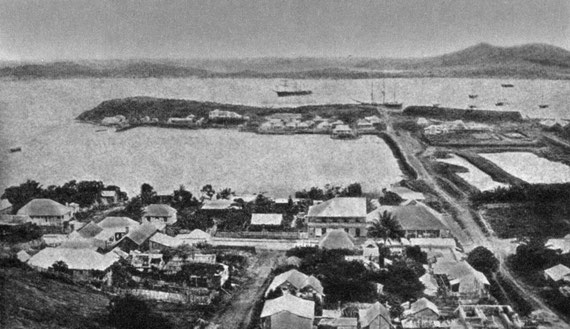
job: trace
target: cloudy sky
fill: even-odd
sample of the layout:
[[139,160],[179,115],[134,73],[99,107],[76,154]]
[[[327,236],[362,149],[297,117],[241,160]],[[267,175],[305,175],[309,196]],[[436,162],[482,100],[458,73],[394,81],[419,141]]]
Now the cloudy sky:
[[138,0],[0,0],[0,60],[48,60],[71,59],[144,58],[179,58],[291,56],[313,56],[420,57],[440,54],[464,48],[482,42],[505,46],[529,43],[546,43],[570,49],[570,0],[356,0],[352,1],[290,0],[279,1],[271,0]]

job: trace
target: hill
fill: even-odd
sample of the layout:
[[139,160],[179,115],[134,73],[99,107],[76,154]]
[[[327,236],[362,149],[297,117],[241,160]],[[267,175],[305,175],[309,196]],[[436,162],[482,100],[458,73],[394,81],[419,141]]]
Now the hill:
[[109,300],[105,295],[81,286],[70,284],[47,278],[36,272],[28,269],[8,267],[10,268],[0,268],[0,328],[24,328],[28,329],[45,328],[112,328],[105,323]]
[[482,43],[459,51],[435,57],[398,59],[390,58],[257,58],[235,59],[117,60],[20,64],[6,63],[0,66],[0,77],[23,79],[33,79],[38,78],[57,79],[79,77],[123,78],[201,77],[222,78],[281,78],[304,79],[342,79],[398,77],[464,77],[570,79],[570,51],[546,44],[532,44],[510,47],[498,47],[486,43]]

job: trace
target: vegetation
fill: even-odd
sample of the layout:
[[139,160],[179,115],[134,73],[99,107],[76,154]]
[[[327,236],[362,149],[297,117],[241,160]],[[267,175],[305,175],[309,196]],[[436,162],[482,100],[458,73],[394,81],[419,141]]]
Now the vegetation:
[[7,187],[0,198],[7,199],[12,205],[12,211],[14,214],[23,206],[33,199],[40,198],[46,198],[51,199],[62,204],[77,203],[81,207],[88,207],[101,202],[101,192],[104,190],[116,190],[120,195],[121,199],[126,199],[126,193],[120,191],[120,188],[112,185],[106,186],[100,181],[80,181],[72,180],[60,186],[51,185],[44,189],[38,182],[32,180],[28,180],[20,185]]
[[299,191],[295,193],[295,198],[307,199],[316,200],[328,200],[337,197],[363,197],[362,188],[359,183],[354,183],[344,187],[334,186],[327,184],[324,188],[312,187],[309,191],[305,190]]
[[379,238],[385,241],[389,239],[393,239],[398,240],[404,237],[405,233],[402,227],[398,221],[391,214],[386,211],[379,213],[378,218],[373,221],[368,229],[368,236],[374,238]]
[[479,246],[472,250],[468,255],[467,262],[476,270],[486,274],[490,274],[496,272],[499,267],[499,261],[492,252],[483,246]]
[[538,184],[519,186],[512,186],[508,188],[501,187],[491,191],[484,191],[472,196],[471,200],[474,204],[495,203],[520,203],[531,202],[537,204],[549,204],[558,201],[567,201],[570,197],[570,183],[561,183],[557,184]]
[[173,327],[171,323],[165,318],[153,312],[146,302],[133,296],[127,295],[128,296],[114,298],[110,303],[109,308],[108,320],[110,324],[119,329],[168,329]]

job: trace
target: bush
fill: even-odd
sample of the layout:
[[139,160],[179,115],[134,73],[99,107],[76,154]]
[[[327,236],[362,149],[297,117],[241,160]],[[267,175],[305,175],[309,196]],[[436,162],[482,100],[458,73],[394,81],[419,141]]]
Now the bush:
[[468,255],[467,261],[471,266],[477,270],[486,274],[489,274],[493,272],[496,272],[499,266],[499,261],[491,251],[484,247],[480,246],[471,251]]

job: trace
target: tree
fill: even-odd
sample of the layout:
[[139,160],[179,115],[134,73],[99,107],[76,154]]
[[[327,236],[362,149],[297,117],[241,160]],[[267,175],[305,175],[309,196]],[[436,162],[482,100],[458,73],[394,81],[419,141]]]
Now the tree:
[[499,266],[499,261],[492,252],[483,246],[479,246],[471,251],[468,255],[467,261],[470,265],[477,270],[486,274],[489,274],[497,271]]
[[153,187],[149,184],[145,183],[141,185],[141,189],[140,198],[142,205],[145,206],[152,204],[154,201],[156,196],[156,192],[155,192]]
[[171,205],[180,212],[181,210],[192,207],[197,206],[198,202],[193,196],[191,192],[187,191],[184,186],[185,185],[180,185],[179,189],[175,190],[173,193],[172,203]]
[[50,269],[55,272],[67,274],[71,274],[72,272],[69,268],[67,264],[63,261],[57,261],[53,263],[53,265],[48,269]]
[[231,196],[235,196],[235,192],[232,191],[231,188],[225,188],[217,194],[217,199],[230,199]]
[[206,185],[204,185],[200,191],[202,194],[202,199],[212,199],[212,198],[216,193],[212,186],[213,185],[208,184]]
[[379,202],[383,205],[398,205],[402,203],[404,201],[399,195],[384,188],[382,191],[384,195],[383,196],[379,198]]
[[385,291],[402,297],[405,300],[417,298],[423,294],[424,286],[419,280],[418,273],[412,268],[410,268],[406,262],[398,261],[389,267],[388,275],[383,283]]
[[131,295],[127,295],[123,297],[116,297],[112,299],[108,308],[109,312],[108,317],[109,323],[116,328],[123,329],[168,329],[172,328],[172,324],[165,318],[157,314],[154,314],[146,302]]
[[405,256],[419,263],[423,264],[427,264],[427,253],[422,251],[420,247],[418,246],[407,246],[405,250]]
[[391,214],[386,211],[382,212],[384,213],[380,213],[377,219],[373,221],[371,225],[368,229],[368,236],[374,238],[380,238],[385,241],[388,239],[396,239],[398,240],[405,236],[405,232],[400,224]]
[[43,197],[42,193],[43,193],[40,183],[33,180],[27,180],[26,182],[21,184],[18,186],[13,186],[6,188],[4,192],[1,197],[1,199],[7,199],[12,206],[12,213],[16,214],[18,210],[26,204],[33,199]]
[[[139,220],[142,218],[143,212],[143,204],[140,196],[135,196],[137,197],[132,198],[127,204],[123,212],[124,216],[129,217],[135,220]],[[121,215],[119,214],[114,214],[117,215]]]
[[342,194],[343,196],[348,197],[361,197],[362,195],[362,188],[360,184],[358,183],[349,184]]

